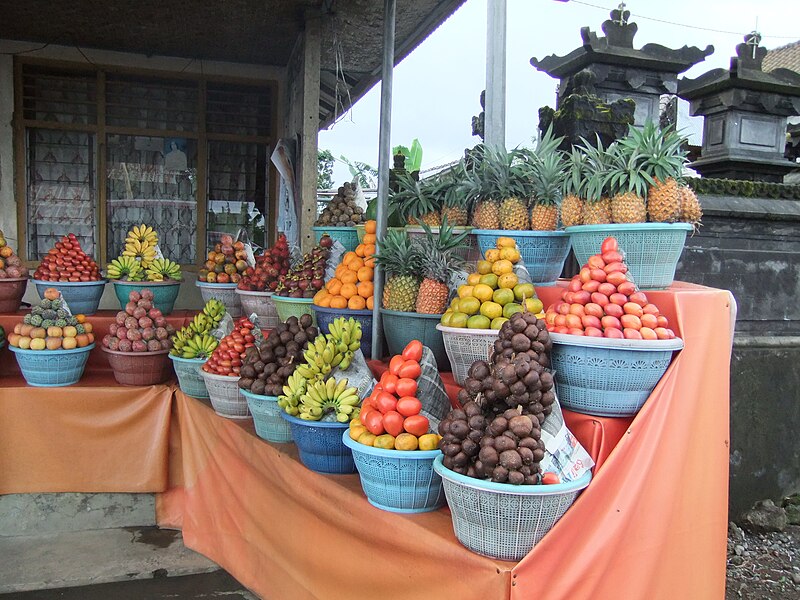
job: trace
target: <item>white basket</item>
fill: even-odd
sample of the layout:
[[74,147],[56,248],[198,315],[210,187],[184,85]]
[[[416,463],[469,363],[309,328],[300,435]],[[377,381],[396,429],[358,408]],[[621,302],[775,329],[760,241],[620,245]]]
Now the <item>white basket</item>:
[[217,414],[226,418],[241,419],[249,418],[250,414],[246,399],[241,393],[238,385],[239,377],[233,377],[209,373],[201,369],[201,374],[206,385],[212,406]]
[[468,370],[473,362],[480,360],[488,361],[500,330],[459,328],[447,327],[439,324],[435,327],[442,332],[446,352],[450,362],[455,382],[459,385],[464,385]]
[[239,297],[244,314],[249,315],[255,313],[259,320],[259,327],[264,330],[276,328],[281,321],[278,315],[276,306],[272,297],[272,292],[264,292],[248,291],[237,289],[236,291]]
[[208,302],[210,299],[215,298],[224,304],[227,311],[234,320],[241,317],[243,313],[239,295],[237,293],[237,284],[231,283],[209,283],[197,281],[196,284],[200,289],[202,298],[204,303]]

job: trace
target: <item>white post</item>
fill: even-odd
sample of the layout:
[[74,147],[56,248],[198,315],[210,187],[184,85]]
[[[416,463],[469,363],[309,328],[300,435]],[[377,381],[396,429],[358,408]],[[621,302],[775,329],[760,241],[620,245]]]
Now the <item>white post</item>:
[[487,38],[485,125],[484,140],[487,145],[500,146],[505,147],[505,108],[506,86],[506,38],[507,4],[506,0],[488,0],[487,7]]

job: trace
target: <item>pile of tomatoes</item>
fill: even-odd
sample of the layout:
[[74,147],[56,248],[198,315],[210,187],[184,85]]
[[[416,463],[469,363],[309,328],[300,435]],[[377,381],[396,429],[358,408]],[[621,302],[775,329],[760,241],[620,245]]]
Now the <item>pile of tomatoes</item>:
[[71,233],[64,236],[48,252],[44,257],[41,263],[34,273],[34,279],[45,281],[76,282],[83,282],[98,281],[102,278],[98,266],[92,257],[87,255],[83,250],[76,235]]
[[202,367],[204,371],[214,374],[235,377],[240,377],[240,370],[246,355],[247,349],[255,346],[254,324],[246,317],[241,317],[235,324],[232,332],[223,338],[213,353]]

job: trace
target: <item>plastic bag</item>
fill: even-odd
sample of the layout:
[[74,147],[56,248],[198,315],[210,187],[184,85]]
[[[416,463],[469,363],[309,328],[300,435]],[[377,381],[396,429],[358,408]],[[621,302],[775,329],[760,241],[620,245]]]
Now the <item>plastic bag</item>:
[[346,252],[346,250],[342,243],[338,240],[333,240],[333,244],[329,249],[328,257],[326,260],[326,269],[324,278],[326,282],[334,278],[336,269],[341,262],[342,258]]
[[440,375],[434,354],[429,348],[424,346],[422,358],[420,362],[421,373],[417,380],[417,397],[422,405],[422,414],[427,417],[431,423],[431,431],[437,431],[439,422],[449,413],[451,406],[445,387]]
[[359,396],[362,400],[370,394],[376,382],[368,365],[360,349],[355,352],[350,364],[346,370],[342,370],[337,367],[331,372],[331,376],[338,382],[342,379],[348,379],[348,387],[356,387]]
[[348,194],[352,193],[354,201],[357,206],[361,207],[364,213],[366,213],[367,207],[367,201],[364,193],[358,182],[358,178],[356,176],[351,183],[351,191],[348,191],[345,187],[345,197],[348,197]]
[[552,405],[552,411],[545,419],[542,428],[541,438],[545,444],[545,457],[540,463],[542,472],[553,472],[558,474],[562,482],[568,482],[578,479],[594,466],[594,461],[588,453],[569,430],[564,421],[558,397]]
[[255,267],[255,260],[254,247],[249,239],[249,235],[246,229],[240,228],[237,233],[235,241],[241,241],[244,245],[244,251],[246,254],[245,262],[251,267]]

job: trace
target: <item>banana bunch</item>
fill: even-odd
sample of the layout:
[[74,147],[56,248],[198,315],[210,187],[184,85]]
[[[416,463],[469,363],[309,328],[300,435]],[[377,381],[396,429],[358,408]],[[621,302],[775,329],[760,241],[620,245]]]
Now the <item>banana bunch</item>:
[[199,334],[188,331],[189,327],[184,327],[173,336],[173,347],[170,352],[173,356],[178,356],[186,359],[209,358],[219,343],[217,339],[208,334]]
[[219,300],[215,298],[210,298],[204,306],[202,313],[209,317],[212,323],[211,329],[217,326],[224,317],[226,310],[225,305]]
[[141,261],[142,266],[146,268],[149,267],[156,257],[156,243],[151,243],[147,240],[142,241],[138,238],[132,237],[129,232],[122,255],[124,257],[130,257]]
[[139,261],[132,257],[128,256],[120,256],[109,263],[106,268],[107,275],[109,279],[133,281],[141,281],[144,275],[142,267]]
[[329,334],[318,336],[313,343],[309,343],[304,353],[305,364],[299,364],[295,371],[310,382],[322,381],[337,367],[344,372],[350,365],[355,352],[359,349],[362,332],[360,323],[352,318],[348,319],[341,317],[329,324]]
[[335,344],[337,352],[343,354],[343,358],[339,366],[340,370],[346,370],[350,365],[354,354],[360,347],[360,341],[362,337],[361,323],[352,318],[346,319],[340,316],[329,325],[329,333],[325,336],[328,341]]
[[145,272],[148,281],[164,281],[165,279],[178,280],[182,278],[180,266],[172,260],[164,258],[160,258],[152,261],[147,268]]
[[138,241],[141,243],[145,242],[154,247],[158,244],[158,236],[155,230],[150,226],[143,224],[132,227],[131,231],[129,231],[126,237],[126,244]]
[[306,391],[300,398],[299,411],[299,418],[305,420],[318,421],[328,414],[334,415],[336,420],[341,423],[347,423],[361,401],[358,395],[356,388],[348,387],[348,381],[345,377],[338,382],[332,377],[324,381],[318,381],[311,383],[307,386]]
[[297,416],[299,413],[300,400],[307,391],[308,381],[296,371],[288,377],[286,385],[283,386],[283,394],[278,397],[278,406],[283,409],[286,413],[292,416]]

